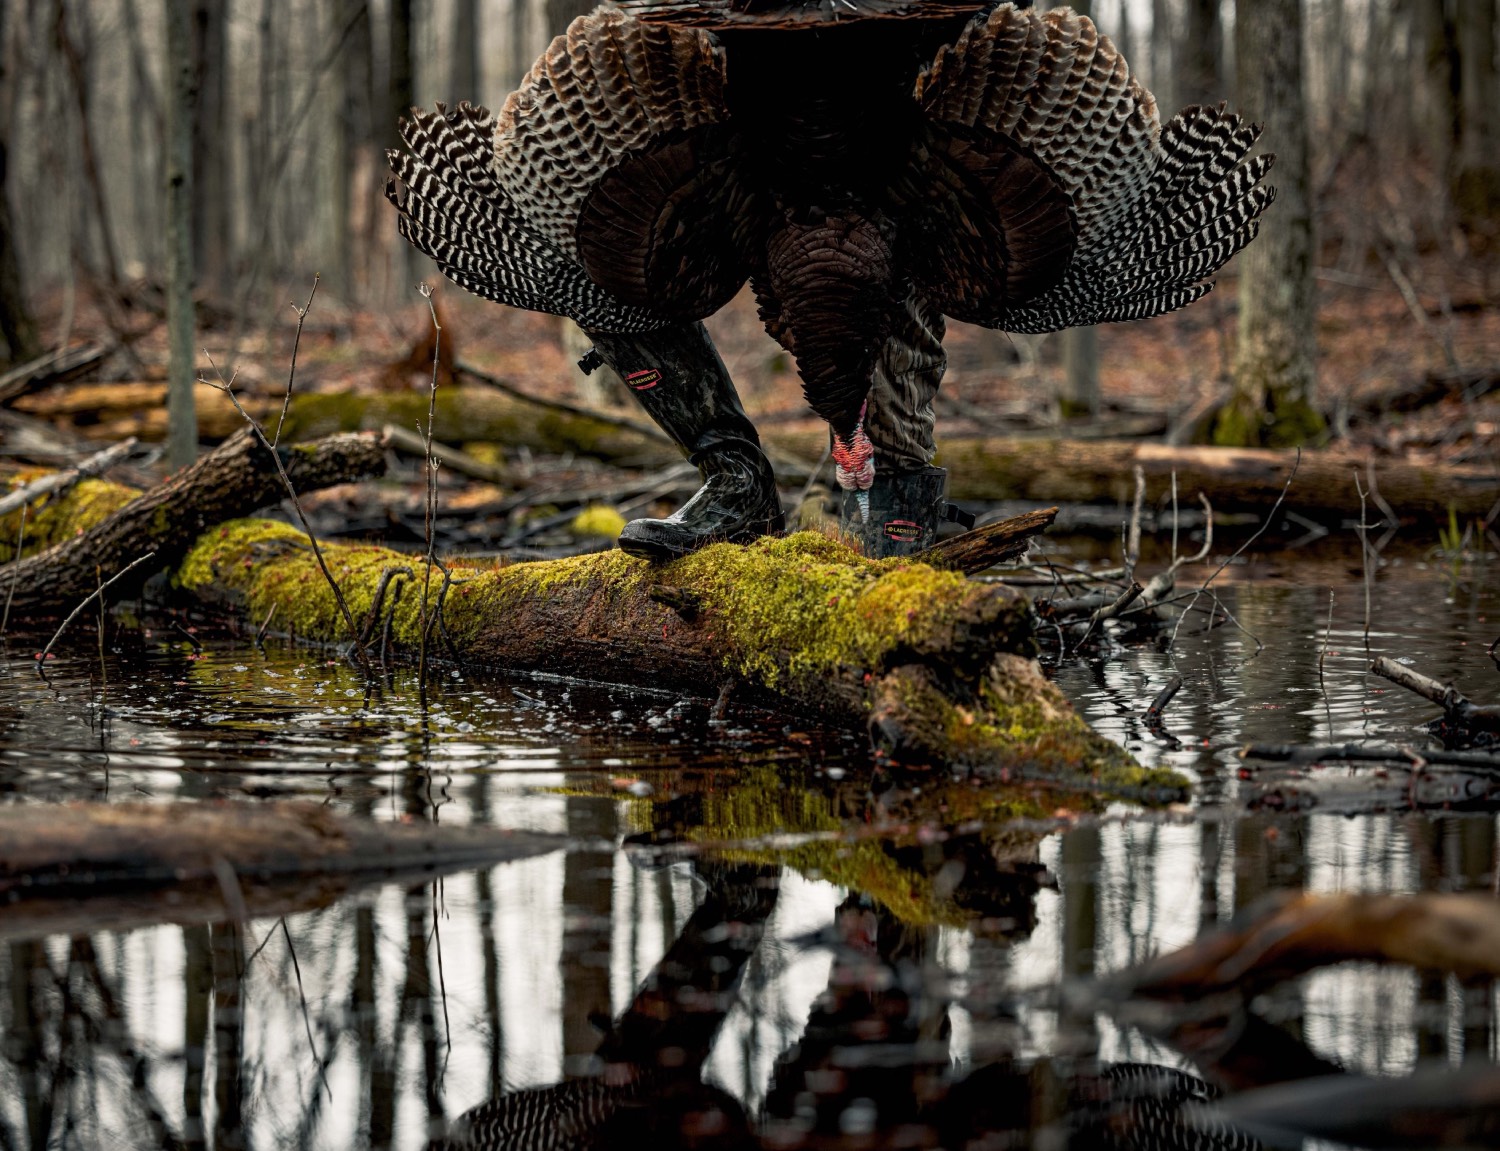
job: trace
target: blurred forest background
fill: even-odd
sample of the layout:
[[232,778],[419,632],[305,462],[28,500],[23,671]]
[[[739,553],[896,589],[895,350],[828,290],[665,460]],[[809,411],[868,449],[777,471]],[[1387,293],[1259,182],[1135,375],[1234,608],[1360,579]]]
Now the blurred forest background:
[[[0,166],[6,192],[0,218],[0,317],[9,364],[0,398],[51,416],[79,400],[47,402],[43,389],[72,373],[98,383],[156,384],[130,394],[134,417],[96,410],[97,433],[164,433],[161,403],[169,360],[167,333],[175,257],[190,268],[193,311],[179,332],[179,374],[208,372],[204,348],[249,391],[282,386],[294,314],[286,307],[322,276],[304,342],[311,389],[423,388],[431,355],[428,308],[413,286],[441,278],[399,239],[381,189],[400,114],[410,105],[467,99],[498,108],[549,39],[590,5],[579,0],[14,0],[0,6]],[[1098,0],[1084,7],[1123,50],[1166,114],[1187,103],[1225,100],[1265,124],[1279,197],[1258,240],[1205,302],[1167,319],[1032,340],[953,325],[943,414],[952,426],[1074,431],[1275,446],[1350,438],[1389,451],[1488,461],[1496,410],[1483,403],[1500,367],[1496,264],[1500,256],[1500,90],[1496,81],[1496,0]],[[439,294],[450,351],[532,393],[606,404],[616,397],[572,370],[576,342],[556,319],[505,312],[446,286]],[[741,299],[710,323],[753,413],[765,421],[803,417],[795,374]],[[105,351],[80,370],[61,352],[87,338]]]

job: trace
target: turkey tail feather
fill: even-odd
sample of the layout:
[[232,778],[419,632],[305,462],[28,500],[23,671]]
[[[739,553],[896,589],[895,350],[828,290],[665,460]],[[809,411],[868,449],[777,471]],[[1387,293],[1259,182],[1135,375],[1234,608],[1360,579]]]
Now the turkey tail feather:
[[462,103],[451,110],[439,104],[437,112],[414,109],[400,128],[408,151],[388,151],[392,175],[385,193],[398,210],[400,234],[436,261],[445,275],[474,294],[515,307],[569,316],[584,326],[627,332],[652,330],[672,321],[650,310],[624,303],[590,281],[584,270],[530,224],[494,178],[493,119],[487,110]]
[[[1006,4],[971,23],[953,45],[942,49],[918,83],[917,95],[939,150],[945,140],[962,140],[963,154],[950,145],[949,156],[977,171],[973,155],[1033,164],[1052,184],[1070,216],[1069,242],[983,254],[955,271],[953,250],[944,257],[947,277],[916,274],[956,318],[1014,331],[1032,332],[1161,314],[1197,299],[1213,285],[1201,283],[1255,236],[1258,218],[1275,196],[1262,183],[1275,157],[1248,158],[1259,131],[1223,107],[1187,107],[1161,128],[1154,98],[1131,74],[1115,46],[1086,18],[1060,8],[1043,14]],[[1007,237],[1038,201],[1035,195],[1006,198],[1007,186],[991,182],[989,200],[954,198],[967,218],[988,212]],[[951,204],[937,218],[953,219]]]

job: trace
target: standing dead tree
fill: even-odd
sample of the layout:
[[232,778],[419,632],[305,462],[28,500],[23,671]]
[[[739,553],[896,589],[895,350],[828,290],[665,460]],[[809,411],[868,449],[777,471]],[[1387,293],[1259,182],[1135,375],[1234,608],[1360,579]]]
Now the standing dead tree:
[[168,452],[173,465],[182,468],[193,461],[197,448],[197,428],[193,388],[196,376],[194,366],[195,326],[193,240],[193,141],[198,79],[192,52],[192,0],[167,0],[167,58],[170,75],[165,160],[168,245],[168,277],[167,304],[170,355],[168,404],[169,416]]
[[1305,444],[1323,434],[1324,421],[1313,404],[1316,378],[1314,258],[1307,119],[1303,78],[1302,0],[1259,0],[1237,7],[1235,34],[1238,98],[1243,115],[1264,125],[1264,139],[1275,152],[1277,201],[1264,216],[1259,240],[1240,255],[1240,318],[1233,395],[1217,419],[1212,437],[1218,445],[1287,447]]

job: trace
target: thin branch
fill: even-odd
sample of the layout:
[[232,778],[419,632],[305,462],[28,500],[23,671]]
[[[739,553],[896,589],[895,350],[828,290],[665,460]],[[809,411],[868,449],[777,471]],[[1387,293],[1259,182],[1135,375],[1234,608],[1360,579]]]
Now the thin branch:
[[94,600],[102,597],[105,591],[135,568],[153,558],[158,553],[154,550],[139,557],[102,584],[75,607],[58,628],[42,651],[35,657],[39,668],[49,656],[53,647],[71,622]]
[[[1210,574],[1197,591],[1189,606],[1189,610],[1196,604],[1198,596],[1206,592],[1217,577],[1231,563],[1247,550],[1270,526],[1283,502],[1299,470],[1302,458],[1300,446],[1297,450],[1293,466],[1274,504],[1260,525],[1250,538],[1228,557]],[[1174,646],[1185,613],[1179,618],[1178,625],[1173,631],[1169,646]]]
[[325,1074],[323,1061],[319,1055],[310,1020],[300,966],[284,915],[279,921],[293,967],[296,981],[303,1020],[315,1064],[318,1068],[323,1087],[329,1100],[332,1101],[332,1093]]
[[293,304],[293,308],[297,313],[298,318],[291,355],[289,371],[281,408],[275,433],[270,442],[273,448],[277,445],[287,416],[294,385],[297,357],[306,316],[312,305],[320,282],[320,275],[315,273],[313,285],[306,304],[300,308]]
[[368,677],[371,671],[365,651],[359,643],[359,632],[342,591],[327,565],[326,559],[305,515],[295,488],[287,472],[279,452],[267,437],[263,428],[244,408],[233,389],[233,377],[227,381],[205,348],[205,354],[219,381],[216,386],[210,381],[199,380],[218,388],[225,393],[269,453],[321,571],[331,590],[354,645],[354,652],[362,670]]

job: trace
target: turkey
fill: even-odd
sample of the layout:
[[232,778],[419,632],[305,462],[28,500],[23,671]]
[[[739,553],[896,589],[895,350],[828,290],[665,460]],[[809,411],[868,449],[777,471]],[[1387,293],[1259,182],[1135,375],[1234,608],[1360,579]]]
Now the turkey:
[[390,153],[399,230],[460,286],[499,303],[572,317],[704,476],[704,487],[672,518],[631,522],[619,546],[653,560],[673,559],[715,540],[744,541],[784,526],[772,470],[702,322],[749,283],[768,332],[794,357],[809,406],[830,425],[832,454],[849,517],[869,554],[903,554],[930,543],[945,506],[944,473],[933,466],[934,398],[944,370],[944,317],[1023,334],[1154,316],[1193,302],[1213,287],[1206,279],[1253,237],[1274,190],[1262,184],[1274,157],[1249,155],[1259,130],[1223,107],[1190,106],[1166,123],[1113,44],[1079,14],[960,0],[626,0],[578,18],[543,54],[497,116],[467,104],[413,112],[401,127],[407,150]]

